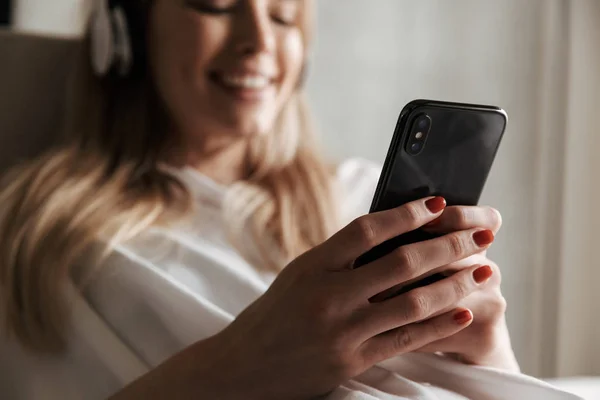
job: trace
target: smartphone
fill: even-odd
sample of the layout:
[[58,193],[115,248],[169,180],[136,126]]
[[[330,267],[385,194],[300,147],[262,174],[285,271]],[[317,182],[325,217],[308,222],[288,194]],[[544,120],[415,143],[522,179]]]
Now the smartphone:
[[[441,196],[445,198],[448,206],[457,205],[477,205],[504,133],[507,122],[507,114],[502,108],[486,105],[466,104],[429,100],[416,100],[407,104],[401,111],[370,209],[371,213],[394,208],[411,201],[430,196]],[[367,252],[356,260],[354,267],[361,267],[387,254],[400,246],[434,238],[435,234],[419,229],[386,241]],[[387,298],[403,293],[411,289],[435,282],[448,276],[442,273],[437,273],[403,286]]]

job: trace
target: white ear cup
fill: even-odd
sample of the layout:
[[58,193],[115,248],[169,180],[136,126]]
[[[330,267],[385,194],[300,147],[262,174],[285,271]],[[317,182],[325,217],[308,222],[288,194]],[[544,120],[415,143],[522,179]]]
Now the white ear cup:
[[91,28],[91,56],[92,66],[95,74],[99,76],[103,76],[108,73],[113,63],[114,55],[114,45],[113,30],[110,16],[108,8],[107,0],[101,0],[92,17]]
[[127,24],[127,19],[123,10],[120,6],[113,9],[114,35],[114,47],[117,61],[118,73],[122,76],[126,76],[131,70],[133,58],[131,41]]
[[126,76],[131,70],[133,62],[133,56],[131,40],[129,36],[128,25],[126,16],[122,8],[118,6],[111,10],[109,9],[108,0],[101,0],[99,5],[92,18],[91,29],[91,59],[94,72],[97,76],[104,76],[109,73],[113,66],[116,67],[116,72],[121,76]]

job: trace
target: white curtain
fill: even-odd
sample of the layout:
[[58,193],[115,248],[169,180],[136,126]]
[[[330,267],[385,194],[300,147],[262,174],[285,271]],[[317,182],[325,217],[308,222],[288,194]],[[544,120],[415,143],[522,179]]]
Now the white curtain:
[[547,1],[543,34],[544,46],[541,79],[539,126],[537,137],[540,143],[537,161],[538,185],[537,235],[538,243],[535,279],[533,325],[530,341],[535,350],[539,373],[547,376],[600,375],[600,264],[597,252],[600,248],[600,213],[597,205],[600,194],[600,143],[598,119],[600,115],[600,3],[596,0]]

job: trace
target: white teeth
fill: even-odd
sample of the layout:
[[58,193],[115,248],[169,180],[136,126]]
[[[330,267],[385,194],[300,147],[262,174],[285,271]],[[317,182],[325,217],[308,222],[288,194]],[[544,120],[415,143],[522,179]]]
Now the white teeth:
[[225,84],[229,86],[237,88],[250,89],[262,89],[266,87],[270,84],[270,80],[264,76],[257,75],[255,76],[223,76],[222,79]]

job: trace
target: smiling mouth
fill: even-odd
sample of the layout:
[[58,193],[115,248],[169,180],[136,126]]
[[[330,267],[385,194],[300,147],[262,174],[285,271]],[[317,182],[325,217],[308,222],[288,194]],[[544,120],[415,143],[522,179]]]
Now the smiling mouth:
[[253,73],[243,73],[239,74],[231,73],[211,73],[209,76],[211,81],[239,100],[263,100],[273,94],[275,86],[275,78],[266,75]]

